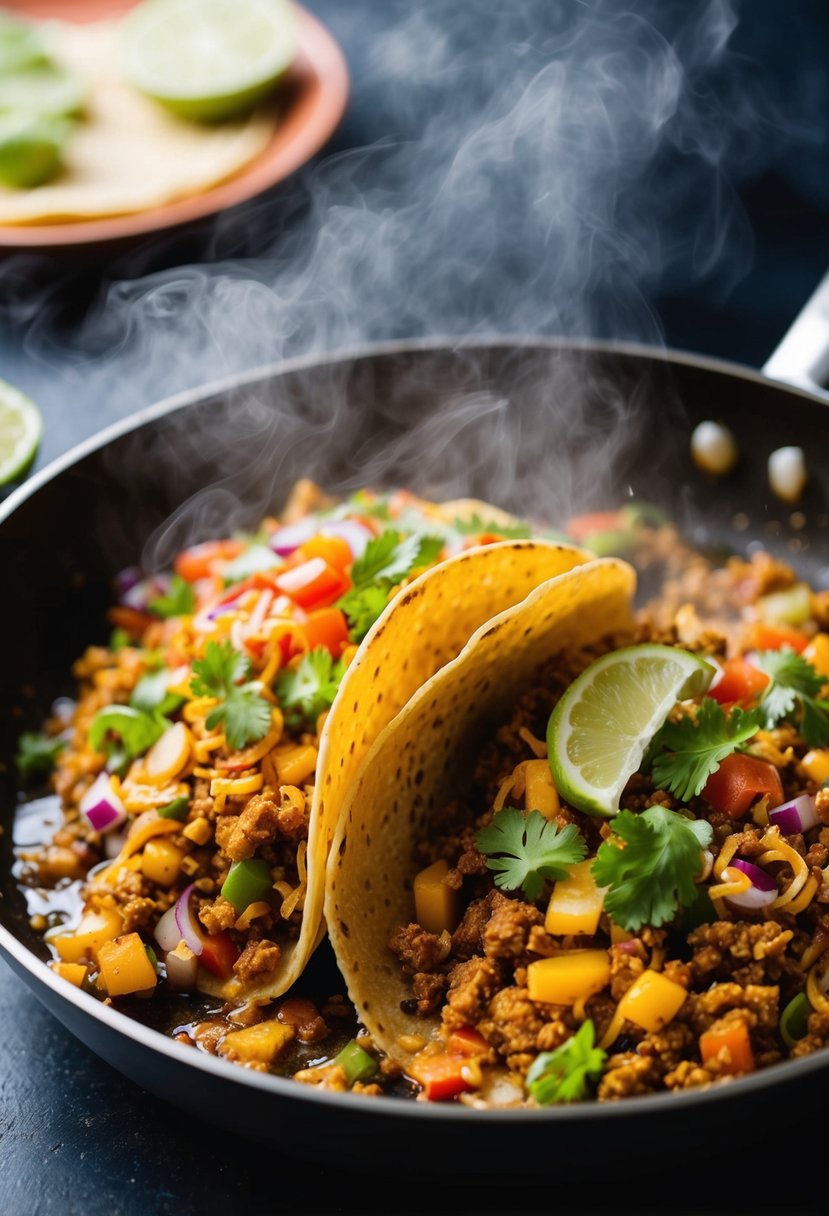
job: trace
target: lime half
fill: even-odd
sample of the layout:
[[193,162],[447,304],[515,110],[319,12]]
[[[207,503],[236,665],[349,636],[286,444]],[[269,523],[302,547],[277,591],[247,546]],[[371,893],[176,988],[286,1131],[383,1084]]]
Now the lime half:
[[704,693],[714,675],[713,666],[694,654],[666,645],[646,644],[622,648],[597,659],[574,681],[556,706],[548,725],[547,740],[549,761],[559,792],[572,805],[588,813],[611,816],[618,812],[619,800],[628,778],[639,768],[647,745],[677,702]]
[[87,92],[84,82],[74,74],[49,66],[42,66],[0,76],[0,111],[20,111],[40,116],[53,117],[69,117],[79,115],[83,109]]
[[42,435],[42,419],[39,411],[31,400],[12,386],[0,379],[0,486],[17,479],[26,469],[34,457]]
[[204,121],[216,121],[244,113],[269,92],[292,61],[297,47],[296,15],[289,0],[145,0],[125,18],[122,28],[122,55],[126,75],[134,86],[183,117]]

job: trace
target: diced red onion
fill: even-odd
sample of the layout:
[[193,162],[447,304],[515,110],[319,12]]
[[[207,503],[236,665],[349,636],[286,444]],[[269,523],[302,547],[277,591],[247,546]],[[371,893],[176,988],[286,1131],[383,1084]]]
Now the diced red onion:
[[820,821],[816,808],[815,799],[812,795],[803,794],[769,811],[768,816],[770,823],[779,827],[784,836],[804,832],[818,825]]
[[303,544],[310,540],[319,530],[319,524],[315,517],[311,516],[280,528],[269,537],[269,543],[274,552],[280,556],[288,556]]
[[166,965],[167,981],[171,988],[177,991],[186,992],[192,991],[196,985],[198,961],[194,954],[187,958],[183,958],[174,953],[168,953],[166,959]]
[[344,519],[325,524],[320,531],[323,536],[334,536],[346,541],[355,560],[362,556],[372,535],[366,527],[355,520]]
[[176,904],[169,909],[165,912],[158,922],[154,931],[154,937],[160,948],[166,952],[173,950],[183,938],[178,926],[176,916]]
[[750,862],[738,858],[729,863],[730,868],[736,869],[747,875],[751,881],[751,885],[746,891],[727,897],[727,902],[734,907],[745,910],[757,910],[768,906],[777,898],[778,890],[775,880],[762,869]]
[[79,808],[82,815],[91,828],[100,833],[109,832],[126,821],[127,815],[123,804],[113,790],[109,774],[101,773],[81,800]]
[[116,574],[114,582],[117,596],[121,599],[137,585],[142,579],[142,571],[137,567],[133,566],[124,569]]
[[190,905],[190,897],[196,885],[192,882],[182,893],[174,907],[175,918],[180,937],[195,955],[200,956],[203,950],[203,938],[197,922]]

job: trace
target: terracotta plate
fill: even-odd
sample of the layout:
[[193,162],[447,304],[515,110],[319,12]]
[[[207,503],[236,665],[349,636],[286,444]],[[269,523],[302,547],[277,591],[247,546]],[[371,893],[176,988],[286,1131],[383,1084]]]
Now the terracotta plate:
[[[87,220],[29,225],[0,225],[0,247],[5,249],[83,245],[133,237],[207,216],[253,197],[287,177],[323,147],[342,117],[348,94],[348,72],[343,53],[326,29],[307,11],[299,7],[299,48],[297,58],[280,86],[284,109],[269,144],[259,156],[232,178],[198,194],[140,212]],[[88,22],[112,17],[130,8],[135,0],[14,0],[3,5],[33,19],[59,18],[66,21]]]

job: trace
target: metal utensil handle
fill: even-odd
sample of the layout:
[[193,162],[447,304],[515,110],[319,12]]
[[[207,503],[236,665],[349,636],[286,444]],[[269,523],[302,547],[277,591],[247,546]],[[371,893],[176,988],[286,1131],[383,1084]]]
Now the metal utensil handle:
[[763,371],[768,376],[806,389],[824,391],[829,375],[829,273],[828,271],[764,366]]

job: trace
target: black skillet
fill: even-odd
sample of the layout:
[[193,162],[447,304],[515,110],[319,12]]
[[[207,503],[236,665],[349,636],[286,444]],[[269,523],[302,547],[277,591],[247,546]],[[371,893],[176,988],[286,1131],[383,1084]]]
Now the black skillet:
[[[11,759],[19,730],[38,726],[55,695],[69,691],[69,665],[89,642],[106,638],[104,615],[115,570],[139,560],[162,566],[182,544],[253,523],[278,505],[295,478],[308,475],[336,492],[368,484],[404,485],[434,498],[473,494],[518,512],[556,519],[637,497],[661,505],[699,545],[741,551],[759,543],[793,561],[807,579],[829,585],[829,412],[822,394],[785,386],[738,366],[643,348],[496,339],[460,345],[389,346],[274,367],[165,402],[107,431],[35,476],[0,508],[0,566],[7,578],[0,604],[0,635],[4,640],[3,712],[6,721],[0,758],[0,949],[9,965],[71,1032],[135,1082],[185,1109],[246,1134],[279,1142],[281,1150],[355,1168],[448,1173],[471,1155],[480,1174],[502,1174],[506,1158],[523,1178],[548,1174],[551,1153],[576,1165],[581,1160],[666,1152],[780,1119],[796,1092],[800,1104],[829,1079],[829,1052],[785,1064],[713,1089],[540,1111],[486,1112],[394,1099],[371,1100],[327,1093],[285,1079],[253,1073],[179,1045],[56,978],[43,964],[44,948],[28,927],[24,904],[10,873],[15,792]],[[731,476],[715,481],[693,467],[688,438],[698,420],[726,421],[738,438],[742,458]],[[810,474],[809,488],[795,510],[769,492],[765,463],[771,450],[792,443],[804,447]],[[778,372],[792,378],[791,339],[779,349]],[[324,948],[313,969],[317,977],[334,967]]]

